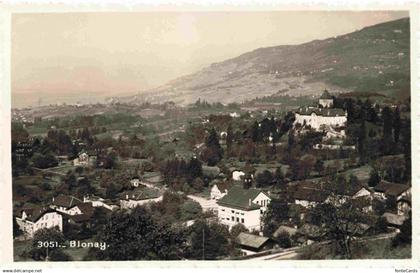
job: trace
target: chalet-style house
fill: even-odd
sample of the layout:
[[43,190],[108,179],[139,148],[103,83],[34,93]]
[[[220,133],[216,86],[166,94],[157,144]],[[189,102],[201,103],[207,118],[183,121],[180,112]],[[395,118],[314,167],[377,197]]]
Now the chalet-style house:
[[236,237],[235,242],[240,248],[243,255],[250,255],[254,254],[274,248],[276,244],[275,241],[267,237],[260,236],[243,232],[242,232]]
[[338,187],[332,191],[335,193],[331,195],[327,198],[326,202],[331,202],[337,205],[343,204],[345,202],[351,199],[355,199],[362,200],[360,199],[372,200],[373,198],[371,190],[366,186],[363,185],[359,183],[355,183],[357,184],[348,185],[347,187]]
[[51,228],[55,227],[62,232],[63,228],[63,218],[61,214],[57,212],[50,208],[40,207],[36,207],[34,208],[25,208],[20,211],[20,215],[16,217],[16,221],[19,227],[27,236],[32,237],[35,233],[37,231],[44,228]]
[[383,199],[387,199],[389,197],[393,197],[397,201],[404,197],[410,197],[411,195],[411,187],[408,185],[404,184],[394,183],[383,181],[379,182],[374,188],[375,194],[375,196],[379,197]]
[[137,206],[139,206],[152,202],[158,202],[162,200],[162,196],[157,190],[145,187],[140,187],[130,191],[126,191],[120,194],[120,207],[123,209],[131,209]]
[[70,215],[82,214],[82,212],[80,206],[80,205],[84,203],[79,199],[75,197],[71,196],[64,195],[60,195],[56,197],[53,197],[52,202],[50,206],[51,208],[56,210],[56,211],[64,213]]
[[259,189],[251,188],[246,188],[236,185],[229,190],[227,194],[217,201],[218,209],[218,217],[220,222],[226,225],[230,228],[239,223],[243,224],[248,230],[253,231],[253,230],[258,231],[261,229],[261,217],[265,212],[271,200],[267,193]]
[[326,201],[328,197],[328,193],[324,191],[320,190],[316,190],[309,188],[300,187],[294,192],[293,197],[295,201],[295,204],[300,205],[306,208],[313,207],[320,203],[322,203]]
[[[295,113],[295,124],[299,124],[303,126],[309,126],[313,129],[317,131],[322,131],[328,128],[328,130],[332,135],[333,130],[345,126],[347,122],[347,113],[343,109],[337,108],[333,108],[333,98],[326,89],[319,100],[319,106],[317,107],[307,106],[299,108]],[[339,132],[338,136],[342,136],[344,132],[340,130],[335,130],[335,131]]]
[[229,189],[233,186],[233,183],[226,181],[218,181],[211,187],[210,196],[211,199],[214,200],[218,200],[227,194]]

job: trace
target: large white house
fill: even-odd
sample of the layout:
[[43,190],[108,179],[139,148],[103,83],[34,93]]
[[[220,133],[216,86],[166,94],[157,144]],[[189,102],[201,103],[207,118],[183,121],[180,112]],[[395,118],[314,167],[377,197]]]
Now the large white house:
[[20,215],[16,217],[16,221],[19,227],[27,236],[31,237],[39,230],[45,228],[50,228],[57,227],[61,232],[63,229],[63,219],[61,214],[49,208],[28,208],[21,210]]
[[336,128],[345,126],[347,121],[347,113],[343,109],[337,108],[331,108],[333,105],[333,100],[332,96],[327,92],[329,91],[325,91],[319,100],[320,107],[307,106],[299,108],[295,113],[295,124],[299,124],[303,126],[309,126],[317,131],[321,131],[328,127]]
[[230,229],[237,224],[242,224],[250,231],[261,231],[261,216],[264,214],[271,199],[264,191],[253,188],[246,189],[237,185],[232,187],[231,187],[227,194],[219,200],[217,201],[218,209],[218,218],[221,223],[227,225]]

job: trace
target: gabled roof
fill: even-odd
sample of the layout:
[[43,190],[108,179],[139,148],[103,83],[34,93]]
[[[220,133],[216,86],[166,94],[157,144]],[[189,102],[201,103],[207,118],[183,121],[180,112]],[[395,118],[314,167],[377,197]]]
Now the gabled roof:
[[309,188],[298,188],[294,193],[293,197],[294,197],[295,200],[303,200],[313,202],[319,202],[317,203],[323,202],[327,199],[328,195],[325,191],[311,189]]
[[127,195],[128,195],[128,199],[133,200],[138,200],[136,201],[150,199],[159,197],[160,195],[158,190],[146,187],[140,187],[130,191],[125,191],[120,194],[121,199],[127,199]]
[[385,217],[386,220],[388,224],[396,226],[401,226],[406,219],[406,217],[402,215],[393,214],[393,213],[386,212],[381,216]]
[[259,209],[260,206],[252,202],[260,193],[264,193],[268,196],[265,192],[259,189],[252,188],[246,189],[238,185],[231,187],[231,188],[225,196],[218,200],[217,204],[228,207],[235,208],[243,210],[252,210]]
[[333,99],[333,96],[326,90],[324,90],[320,98],[321,99]]
[[334,186],[330,185],[329,188],[335,192],[340,195],[350,196],[354,196],[357,193],[364,188],[365,189],[369,191],[370,191],[369,188],[359,183],[356,183],[352,184],[346,184],[345,187],[339,187],[331,188]]
[[75,197],[71,196],[64,195],[60,195],[56,197],[55,197],[52,203],[54,205],[67,208],[68,209],[80,204],[83,203],[81,200]]
[[233,183],[229,181],[219,181],[214,185],[216,185],[219,191],[223,193],[224,192],[227,190],[229,190],[233,185]]
[[383,181],[379,182],[374,188],[375,191],[378,192],[384,193],[387,195],[396,197],[398,196],[409,189],[411,187],[408,185],[404,184],[394,183]]
[[340,116],[344,116],[347,114],[346,113],[343,109],[339,108],[321,108],[311,107],[305,106],[307,107],[300,107],[297,111],[298,114],[303,115],[310,115],[313,113],[314,113],[319,116],[326,116],[331,117]]
[[[50,212],[54,212],[56,211],[52,209],[47,207],[34,207],[30,208],[25,208],[20,211],[21,213],[25,212],[27,219],[28,220],[34,223],[45,214]],[[21,215],[20,216],[21,218]]]
[[86,203],[82,203],[77,205],[80,210],[82,214],[86,215],[90,216],[89,217],[93,215],[94,211],[94,206],[93,208],[92,203],[88,202]]
[[273,233],[273,236],[277,237],[280,233],[285,232],[289,234],[291,236],[296,234],[297,230],[296,228],[291,227],[283,225],[282,225],[280,226],[279,226],[277,230]]
[[248,247],[252,248],[257,249],[261,248],[266,242],[270,241],[270,238],[256,235],[243,232],[242,232],[236,237],[235,242],[242,246]]

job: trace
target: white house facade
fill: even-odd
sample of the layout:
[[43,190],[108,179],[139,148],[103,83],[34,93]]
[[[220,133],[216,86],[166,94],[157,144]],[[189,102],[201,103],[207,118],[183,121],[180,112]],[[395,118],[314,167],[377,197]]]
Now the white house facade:
[[343,109],[337,108],[332,108],[334,105],[334,100],[332,96],[325,90],[319,100],[320,107],[314,107],[308,106],[299,108],[295,113],[295,124],[298,124],[308,126],[318,131],[322,131],[328,129],[327,131],[330,131],[329,136],[334,137],[344,137],[345,135],[342,131],[334,132],[335,131],[330,129],[332,128],[342,127],[346,125],[347,121],[347,113]]
[[31,237],[39,230],[45,228],[52,228],[57,227],[61,232],[63,229],[63,219],[61,214],[52,210],[46,209],[32,209],[28,210],[23,210],[20,217],[16,217],[16,221],[19,227],[27,236]]
[[228,226],[229,229],[238,224],[242,224],[250,231],[261,231],[261,219],[271,199],[265,192],[257,189],[245,189],[239,186],[233,186],[226,195],[217,202],[218,208],[218,218],[221,223]]

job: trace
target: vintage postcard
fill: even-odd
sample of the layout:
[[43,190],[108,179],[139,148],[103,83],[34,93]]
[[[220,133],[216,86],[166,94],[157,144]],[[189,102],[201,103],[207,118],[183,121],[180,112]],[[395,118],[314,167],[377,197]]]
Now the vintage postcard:
[[416,118],[413,77],[416,65],[416,30],[418,26],[418,6],[381,7],[329,9],[327,5],[316,9],[295,8],[239,9],[139,9],[92,10],[36,8],[29,5],[23,7],[5,6],[1,16],[2,50],[2,120],[2,158],[2,241],[10,243],[10,250],[3,247],[2,254],[17,264],[52,264],[111,261],[115,262],[176,261],[193,264],[199,261],[219,261],[219,265],[297,262],[302,265],[311,260],[369,263],[380,258],[383,264],[393,261],[409,268],[416,259],[414,243],[416,186],[415,130],[411,120]]

